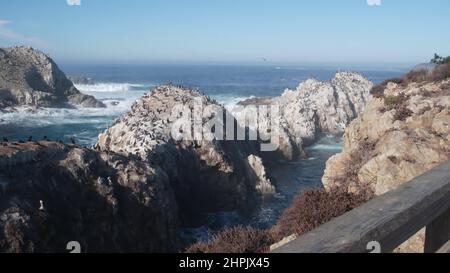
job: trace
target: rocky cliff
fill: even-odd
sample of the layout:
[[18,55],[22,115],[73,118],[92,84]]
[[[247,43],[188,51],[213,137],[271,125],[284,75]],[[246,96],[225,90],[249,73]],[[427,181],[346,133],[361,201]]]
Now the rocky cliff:
[[343,133],[346,126],[364,110],[365,104],[373,84],[367,79],[357,73],[345,72],[338,72],[330,82],[324,82],[313,79],[308,80],[300,84],[296,90],[286,90],[281,97],[270,99],[252,99],[241,103],[241,105],[260,104],[274,104],[279,106],[281,116],[280,143],[280,147],[277,158],[285,159],[290,161],[295,159],[303,153],[303,147],[313,144],[324,133],[339,135]]
[[161,252],[176,251],[178,219],[177,206],[168,178],[161,169],[140,161],[111,153],[107,153],[51,142],[29,142],[25,143],[2,143],[0,147],[0,252],[67,252],[66,246],[69,241],[78,241],[82,247],[81,252]]
[[100,102],[93,97],[82,94],[72,84],[49,56],[30,47],[22,47],[0,49],[0,109],[8,107],[21,106],[21,105],[41,107],[68,107],[72,104],[84,107],[106,107]]
[[[441,163],[450,159],[450,81],[446,75],[450,75],[450,66],[437,68],[431,75],[429,71],[412,72],[403,79],[394,79],[374,88],[374,97],[370,98],[362,115],[353,122],[345,131],[345,145],[343,153],[335,156],[328,161],[323,181],[325,186],[329,189],[335,187],[345,188],[350,192],[357,192],[363,189],[368,188],[378,195],[385,193],[435,167]],[[423,250],[423,233],[418,237],[414,238],[399,250],[408,252]]]
[[[181,223],[186,223],[190,217],[203,213],[236,209],[250,209],[262,195],[275,193],[275,189],[258,154],[258,142],[213,140],[205,138],[194,141],[173,139],[171,131],[180,116],[172,114],[176,106],[191,107],[193,101],[201,101],[204,107],[211,106],[200,118],[202,124],[218,113],[213,111],[225,109],[197,91],[171,86],[160,86],[137,101],[130,112],[117,120],[114,125],[101,135],[94,150],[49,141],[11,143],[6,141],[0,144],[0,252],[65,252],[68,241],[79,241],[83,252],[162,252],[177,251],[180,246],[178,232]],[[190,121],[185,126],[191,127]]]
[[[128,156],[134,156],[144,161],[160,166],[167,174],[175,193],[178,204],[183,211],[182,215],[189,215],[204,212],[224,211],[240,208],[247,208],[256,202],[259,195],[270,194],[276,190],[268,178],[262,161],[258,154],[258,143],[254,142],[222,140],[212,140],[205,137],[193,140],[188,138],[174,139],[172,130],[182,116],[189,117],[181,128],[176,127],[178,132],[190,132],[192,137],[198,133],[202,134],[202,126],[198,129],[194,126],[195,116],[199,117],[200,125],[204,125],[212,116],[220,114],[214,110],[226,112],[224,108],[205,96],[193,90],[172,86],[160,86],[147,94],[134,104],[131,111],[120,118],[104,133],[100,135],[96,147],[99,151],[108,151]],[[200,103],[205,111],[194,110],[194,102]],[[223,124],[215,126],[216,132],[226,122],[223,118]],[[184,113],[174,112],[175,109],[186,109]]]

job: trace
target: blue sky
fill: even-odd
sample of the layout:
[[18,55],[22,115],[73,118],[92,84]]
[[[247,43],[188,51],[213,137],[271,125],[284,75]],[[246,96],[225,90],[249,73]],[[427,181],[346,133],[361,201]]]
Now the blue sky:
[[67,62],[120,63],[149,63],[156,62],[183,63],[187,62],[252,63],[262,62],[262,58],[267,58],[268,62],[301,64],[310,63],[415,63],[429,60],[435,51],[450,56],[450,15],[450,1],[445,0],[249,0],[81,0],[80,5],[68,5],[67,1],[76,3],[80,0],[0,0],[0,47],[21,44],[29,44],[49,53],[57,60]]

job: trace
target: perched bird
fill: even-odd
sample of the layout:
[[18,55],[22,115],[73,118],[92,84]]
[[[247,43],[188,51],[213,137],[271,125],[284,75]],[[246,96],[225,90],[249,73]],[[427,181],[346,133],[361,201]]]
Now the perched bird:
[[71,143],[74,145],[76,144],[76,140],[74,138],[70,138]]
[[100,185],[104,185],[105,183],[105,179],[103,177],[99,177],[97,181],[97,184]]
[[28,141],[28,142],[32,142],[33,141],[33,137],[31,136],[29,136]]
[[41,199],[40,202],[40,206],[39,210],[41,211],[45,211],[44,203]]

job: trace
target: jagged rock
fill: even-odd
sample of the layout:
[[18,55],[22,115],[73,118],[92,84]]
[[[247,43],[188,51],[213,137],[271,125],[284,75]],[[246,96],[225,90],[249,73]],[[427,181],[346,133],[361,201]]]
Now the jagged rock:
[[21,46],[3,49],[0,49],[0,108],[23,105],[41,107],[67,107],[71,104],[79,105],[83,107],[105,107],[105,105],[91,96],[80,93],[66,77],[51,58],[45,54],[30,47]]
[[[270,183],[265,174],[264,166],[254,157],[249,156],[258,154],[257,142],[237,141],[201,138],[194,140],[186,138],[177,140],[173,137],[172,130],[176,128],[175,133],[185,133],[192,132],[191,136],[202,132],[200,128],[194,126],[193,119],[186,119],[181,129],[176,126],[181,117],[189,118],[187,113],[181,114],[177,111],[173,111],[175,107],[191,110],[194,116],[199,116],[201,126],[220,111],[226,112],[224,108],[208,98],[195,91],[173,86],[160,86],[144,96],[134,104],[131,111],[120,118],[105,132],[99,136],[96,148],[102,151],[111,151],[119,154],[136,156],[142,160],[160,166],[168,175],[176,195],[178,204],[183,211],[182,215],[246,208],[256,203],[258,196],[272,190]],[[205,112],[193,107],[194,102],[201,104]],[[217,132],[221,125],[216,125]]]
[[[446,79],[436,82],[410,82],[406,86],[393,83],[389,83],[384,91],[383,98],[370,98],[363,114],[346,129],[345,136],[345,145],[343,153],[332,157],[328,162],[323,181],[326,188],[339,187],[345,187],[349,191],[354,192],[369,187],[377,196],[390,191],[450,159],[450,80]],[[424,236],[423,232],[401,247],[399,251],[423,251],[423,240]]]
[[69,241],[79,241],[83,252],[171,252],[177,250],[178,234],[177,235],[178,217],[176,202],[168,178],[162,170],[147,163],[118,155],[50,142],[30,142],[21,144],[9,144],[0,147],[0,252],[67,252],[66,246]]
[[271,182],[267,175],[266,170],[261,157],[253,155],[250,155],[247,160],[250,166],[253,170],[256,176],[255,180],[256,179],[260,181],[259,182],[257,186],[257,190],[263,194],[268,195],[275,194],[276,190],[274,186]]
[[330,82],[323,82],[312,79],[302,82],[296,90],[286,90],[281,97],[270,99],[265,98],[261,99],[250,99],[240,104],[246,106],[254,104],[258,105],[265,104],[278,105],[280,109],[280,123],[281,127],[278,133],[280,134],[280,146],[277,152],[279,158],[291,161],[294,160],[303,153],[303,147],[310,145],[317,141],[321,134],[326,133],[337,135],[342,134],[346,126],[364,110],[365,104],[373,84],[369,80],[358,74],[349,72],[338,72]]
[[90,78],[83,76],[68,76],[68,79],[74,84],[79,84],[90,85],[95,84],[95,81]]

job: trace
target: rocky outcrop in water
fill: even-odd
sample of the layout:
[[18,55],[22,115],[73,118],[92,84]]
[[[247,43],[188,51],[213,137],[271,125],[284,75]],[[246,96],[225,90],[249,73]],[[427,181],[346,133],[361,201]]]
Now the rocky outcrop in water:
[[252,99],[241,103],[241,105],[258,104],[274,104],[279,105],[281,117],[280,123],[281,127],[280,132],[280,147],[277,152],[279,158],[291,161],[294,160],[303,153],[303,147],[310,145],[317,141],[321,134],[325,133],[339,135],[343,133],[346,126],[364,110],[365,104],[373,84],[367,79],[357,73],[345,72],[338,72],[330,82],[324,82],[313,79],[308,80],[300,84],[296,90],[286,90],[281,97],[270,99]]
[[[96,147],[99,151],[109,151],[128,156],[135,156],[144,161],[160,166],[167,174],[175,192],[177,201],[185,216],[205,212],[225,211],[241,208],[247,208],[256,203],[260,194],[272,194],[275,190],[267,176],[262,161],[258,156],[258,142],[237,141],[202,138],[192,138],[174,139],[172,129],[177,128],[174,133],[184,133],[191,132],[190,137],[202,133],[202,129],[194,126],[195,117],[199,117],[200,125],[205,125],[214,115],[220,115],[217,111],[226,112],[224,108],[208,98],[193,90],[172,86],[160,86],[147,94],[134,104],[131,111],[120,118],[104,133],[100,135]],[[177,123],[183,116],[188,118],[179,129]],[[203,106],[203,111],[194,108],[195,101]],[[187,110],[182,114],[175,108]],[[221,124],[215,126],[215,131],[219,131]]]
[[[422,174],[450,159],[450,80],[448,79],[433,81],[420,81],[407,82],[398,79],[383,86],[376,98],[369,99],[365,112],[347,128],[345,134],[345,147],[343,153],[335,156],[328,161],[323,181],[325,186],[329,189],[335,187],[345,188],[350,192],[357,192],[364,188],[370,188],[377,195],[381,195]],[[401,247],[400,252],[423,251],[423,232]],[[409,74],[425,77],[427,72],[422,72],[423,76],[419,74]]]
[[111,153],[100,152],[53,142],[28,142],[26,143],[2,143],[0,147],[0,252],[68,252],[65,247],[69,241],[79,241],[82,252],[162,252],[177,251],[177,242],[178,212],[173,192],[167,176],[161,169],[135,159],[125,157]]
[[70,104],[77,105],[84,107],[105,107],[105,105],[91,96],[80,93],[66,77],[51,58],[45,54],[30,47],[22,47],[0,49],[0,109],[8,107],[20,106],[51,107],[70,107]]

